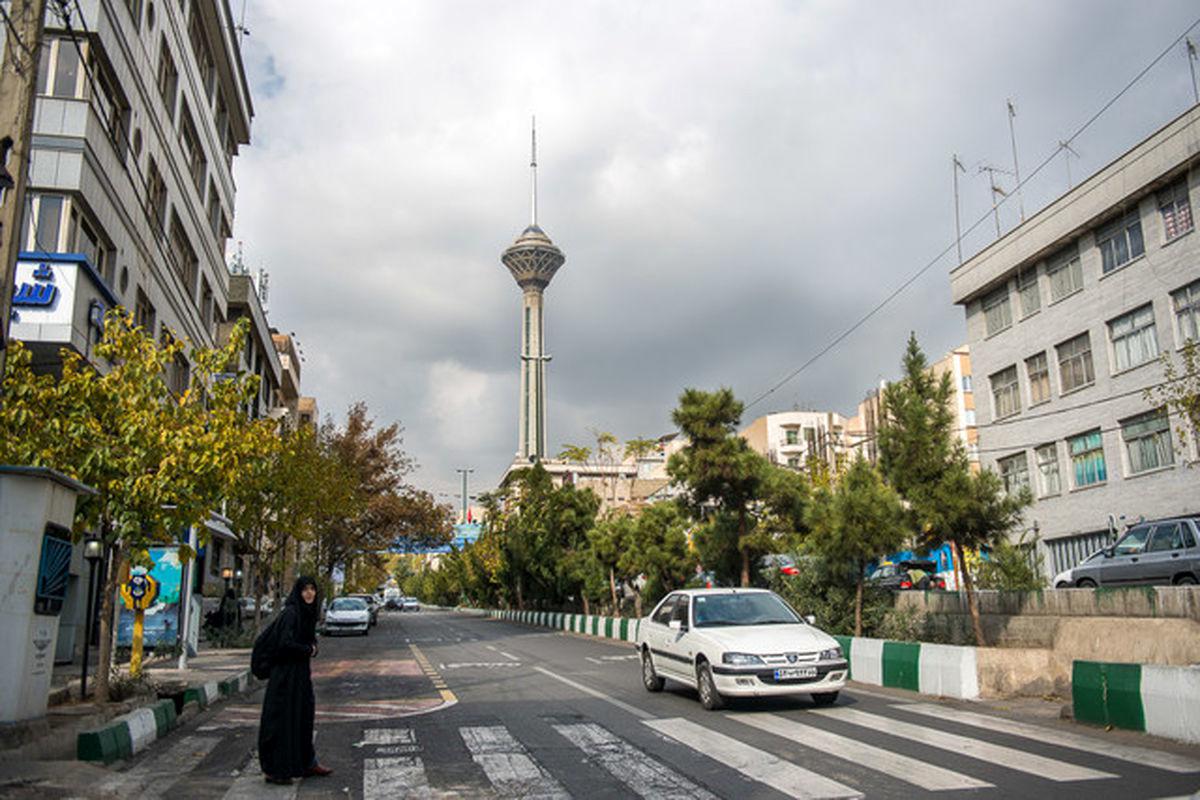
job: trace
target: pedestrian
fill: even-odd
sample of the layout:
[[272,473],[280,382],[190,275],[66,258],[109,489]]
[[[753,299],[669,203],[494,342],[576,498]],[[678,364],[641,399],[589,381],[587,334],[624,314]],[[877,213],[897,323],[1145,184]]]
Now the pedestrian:
[[332,770],[317,763],[313,742],[315,703],[310,667],[310,660],[317,655],[316,628],[320,606],[317,585],[311,577],[300,577],[296,582],[277,621],[271,663],[271,672],[264,698],[258,740],[260,765],[267,783],[290,784],[295,777],[328,776]]

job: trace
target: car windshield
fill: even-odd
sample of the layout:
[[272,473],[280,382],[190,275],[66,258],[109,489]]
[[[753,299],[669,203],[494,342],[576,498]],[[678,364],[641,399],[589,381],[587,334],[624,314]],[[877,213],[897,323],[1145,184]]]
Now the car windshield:
[[342,611],[365,610],[367,606],[363,600],[356,598],[339,598],[334,600],[331,606],[331,610],[336,611]]
[[774,594],[762,592],[708,595],[698,595],[693,598],[694,609],[693,614],[696,627],[796,624],[801,622],[794,612]]

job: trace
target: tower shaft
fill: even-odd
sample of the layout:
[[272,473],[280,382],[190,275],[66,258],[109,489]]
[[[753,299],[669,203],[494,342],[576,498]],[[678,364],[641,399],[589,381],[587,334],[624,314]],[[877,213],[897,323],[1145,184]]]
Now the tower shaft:
[[543,294],[540,288],[530,287],[523,291],[520,390],[520,412],[518,454],[522,460],[542,459],[546,457],[546,393],[545,364],[548,359],[544,352]]

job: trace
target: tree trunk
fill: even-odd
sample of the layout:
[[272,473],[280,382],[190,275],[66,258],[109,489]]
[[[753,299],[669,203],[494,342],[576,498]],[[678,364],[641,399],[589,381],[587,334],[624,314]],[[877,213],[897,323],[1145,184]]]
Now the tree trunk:
[[636,617],[639,619],[643,616],[642,611],[642,597],[640,591],[635,591],[634,601],[635,613]]
[[862,616],[863,594],[864,588],[863,567],[860,563],[857,575],[855,609],[855,637],[862,637]]
[[746,531],[745,532],[746,515],[744,509],[739,513],[738,532],[738,542],[741,555],[741,577],[740,586],[747,587],[751,586],[750,563],[750,559],[749,552],[743,541]]
[[976,646],[982,647],[986,646],[973,581],[965,560],[962,546],[956,542],[955,546],[956,554],[961,564],[964,587],[967,595],[968,606],[972,621],[976,643]]
[[610,583],[610,589],[613,607],[615,616],[620,617],[621,615],[620,606],[617,597],[615,582],[615,570],[610,567],[609,573]]
[[[120,545],[113,544],[110,549],[110,556],[107,563],[107,573],[102,581],[102,594],[99,618],[99,649],[95,680],[95,699],[97,703],[107,702],[109,698],[109,677],[112,664],[112,656],[114,603],[121,567],[122,557]],[[102,524],[102,538],[108,531],[108,524]]]
[[583,614],[586,616],[590,616],[589,601],[586,594],[581,594],[583,606]]
[[956,543],[952,541],[951,544],[954,555],[954,570],[956,581],[956,589],[961,590],[964,585],[962,577],[962,560],[957,547]]
[[524,610],[522,584],[521,576],[518,574],[516,581],[516,592],[517,610]]

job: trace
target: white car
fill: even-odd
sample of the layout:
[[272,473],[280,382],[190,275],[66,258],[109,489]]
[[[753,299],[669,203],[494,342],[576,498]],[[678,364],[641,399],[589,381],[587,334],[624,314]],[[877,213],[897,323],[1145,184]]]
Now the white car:
[[643,685],[650,692],[662,691],[665,678],[697,688],[703,707],[711,711],[723,707],[725,698],[809,694],[817,705],[834,704],[847,679],[848,664],[837,641],[805,620],[777,595],[768,590],[719,588],[676,591],[667,595],[639,627],[637,646],[640,653]]
[[368,635],[370,622],[370,611],[367,604],[363,599],[356,597],[340,597],[333,600],[326,612],[323,630],[326,635],[331,635],[345,633],[357,633],[363,635]]
[[410,611],[415,612],[420,611],[420,603],[416,597],[408,596],[402,598],[401,610],[406,612]]

